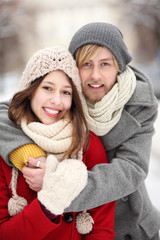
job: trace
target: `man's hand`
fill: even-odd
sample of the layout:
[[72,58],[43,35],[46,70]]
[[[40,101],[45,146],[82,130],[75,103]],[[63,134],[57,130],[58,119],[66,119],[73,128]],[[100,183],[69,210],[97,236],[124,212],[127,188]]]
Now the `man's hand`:
[[[28,164],[28,166],[24,166],[22,170],[23,175],[30,188],[35,191],[38,192],[42,189],[43,178],[45,171],[46,164],[45,163],[46,157],[42,156],[42,157],[35,158],[29,157]],[[38,162],[38,166],[37,168],[37,164]]]

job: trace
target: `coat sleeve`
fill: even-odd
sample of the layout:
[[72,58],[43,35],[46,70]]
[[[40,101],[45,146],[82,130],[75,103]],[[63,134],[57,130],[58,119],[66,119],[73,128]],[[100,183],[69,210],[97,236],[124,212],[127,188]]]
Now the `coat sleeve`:
[[[66,209],[66,211],[80,211],[84,209],[90,209],[112,201],[117,200],[134,192],[143,184],[146,177],[147,177],[151,150],[152,137],[154,133],[154,123],[157,116],[157,100],[153,98],[152,104],[149,106],[142,105],[137,107],[134,106],[129,114],[133,120],[135,124],[135,129],[133,129],[128,136],[127,127],[128,126],[124,126],[123,129],[115,126],[120,129],[116,130],[114,136],[108,141],[112,146],[118,137],[124,136],[124,141],[119,145],[106,154],[109,156],[111,154],[110,158],[112,163],[108,164],[99,164],[93,167],[91,171],[88,175],[88,183],[84,190],[80,194],[72,203],[69,208]],[[106,139],[104,138],[103,144],[105,145]],[[138,101],[133,104],[139,105]],[[130,121],[127,123],[130,124]],[[106,148],[107,151],[107,145]]]
[[33,142],[29,137],[25,135],[23,131],[14,124],[8,117],[8,108],[9,102],[2,102],[4,103],[0,103],[0,131],[1,135],[0,140],[0,151],[1,155],[5,161],[8,165],[12,166],[12,164],[9,160],[9,154],[16,149],[21,146],[26,144],[33,143]]
[[[50,233],[56,229],[60,226],[61,222],[57,223],[57,224],[50,221],[44,214],[40,208],[39,203],[37,199],[35,199],[32,203],[25,207],[23,211],[10,219],[3,219],[3,222],[0,222],[0,239],[7,240],[13,239],[13,235],[15,240],[19,240],[23,239],[25,240],[32,239],[33,235],[35,240],[43,239],[44,238]],[[35,234],[36,231],[36,236]]]
[[25,239],[23,240],[33,239],[33,235],[35,240],[43,239],[44,238],[51,232],[56,229],[61,223],[62,219],[60,217],[57,222],[58,223],[54,223],[49,220],[45,215],[42,210],[38,200],[35,198],[29,205],[25,206],[23,211],[16,215],[11,218],[10,217],[8,213],[8,201],[10,197],[10,191],[9,193],[8,183],[7,183],[3,173],[3,169],[0,160],[0,216],[0,239],[7,240],[14,239],[18,240]]

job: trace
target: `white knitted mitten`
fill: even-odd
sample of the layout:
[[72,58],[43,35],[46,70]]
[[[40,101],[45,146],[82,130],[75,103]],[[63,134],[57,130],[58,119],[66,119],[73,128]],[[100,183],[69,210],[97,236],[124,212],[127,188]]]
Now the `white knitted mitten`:
[[[67,208],[79,193],[83,190],[87,183],[88,173],[87,175],[87,170],[85,165],[82,161],[75,159],[68,159],[64,160],[57,165],[57,159],[52,155],[51,155],[47,158],[46,163],[46,168],[44,177],[43,182],[42,190],[38,193],[38,198],[41,203],[51,212],[56,215],[62,214],[63,213],[65,208]],[[55,166],[57,167],[55,171]]]

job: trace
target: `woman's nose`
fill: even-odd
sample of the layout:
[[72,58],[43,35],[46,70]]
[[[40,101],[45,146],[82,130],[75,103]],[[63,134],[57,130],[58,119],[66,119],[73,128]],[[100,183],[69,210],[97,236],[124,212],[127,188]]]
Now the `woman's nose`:
[[51,103],[58,105],[61,103],[61,97],[60,93],[55,92],[55,94],[54,92],[50,99]]

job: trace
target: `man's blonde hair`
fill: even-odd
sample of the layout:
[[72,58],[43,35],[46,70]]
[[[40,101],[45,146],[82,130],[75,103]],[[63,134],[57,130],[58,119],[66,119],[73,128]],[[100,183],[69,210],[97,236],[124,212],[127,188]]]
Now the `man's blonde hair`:
[[[75,59],[77,63],[78,68],[82,66],[85,62],[87,62],[91,59],[99,54],[103,47],[103,46],[98,45],[94,44],[88,44],[83,46],[78,49],[75,55]],[[113,54],[113,60],[118,71],[120,71],[120,70],[117,60],[115,58]]]

